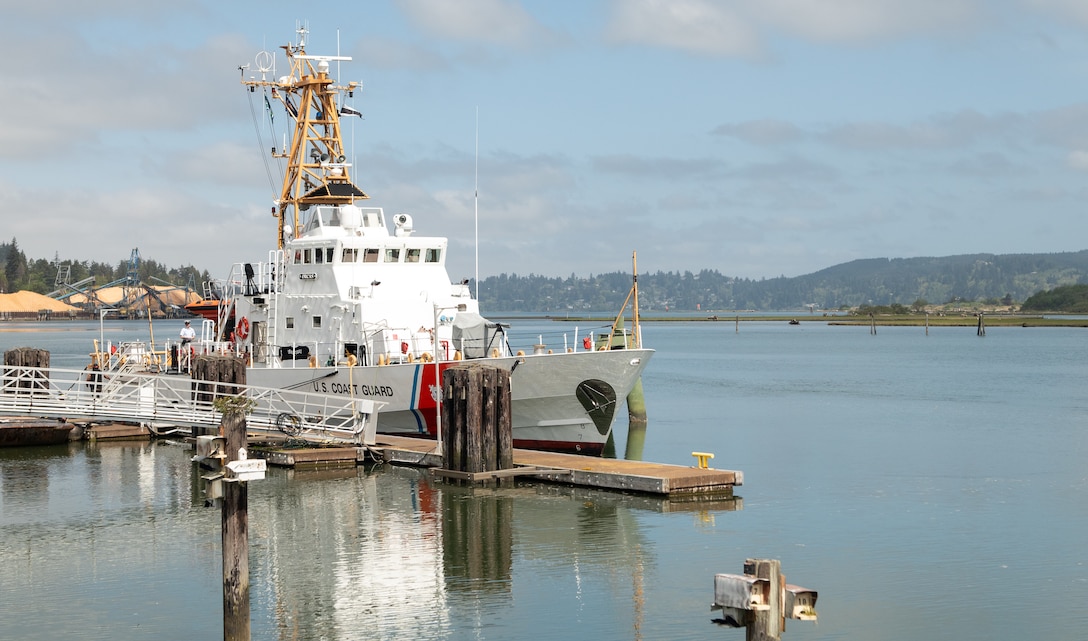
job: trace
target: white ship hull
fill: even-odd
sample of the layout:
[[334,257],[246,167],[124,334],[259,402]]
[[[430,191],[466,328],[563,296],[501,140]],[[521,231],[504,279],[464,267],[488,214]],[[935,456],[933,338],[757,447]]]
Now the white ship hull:
[[[511,375],[512,427],[515,447],[599,455],[608,439],[616,410],[633,387],[652,355],[652,351],[642,349],[531,355],[482,359],[489,365],[513,371]],[[438,436],[439,426],[436,385],[443,371],[456,362],[441,362],[436,379],[435,363],[411,363],[361,367],[251,367],[247,372],[249,384],[260,386],[364,398],[386,403],[379,414],[378,431],[383,433],[434,438]],[[589,395],[601,406],[596,416],[592,416],[577,395],[578,385],[592,380],[594,394]]]

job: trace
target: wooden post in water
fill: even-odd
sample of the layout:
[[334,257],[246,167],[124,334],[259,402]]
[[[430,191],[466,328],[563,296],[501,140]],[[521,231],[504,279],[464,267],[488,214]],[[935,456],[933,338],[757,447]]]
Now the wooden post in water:
[[925,335],[928,336],[929,324],[929,314],[927,311],[925,314]]
[[506,369],[473,363],[448,367],[443,374],[442,404],[443,426],[443,464],[446,470],[472,474],[513,468],[513,459],[510,372]]
[[986,335],[985,328],[984,319],[984,315],[981,311],[978,315],[977,335],[983,337]]
[[870,316],[871,324],[871,335],[876,335],[877,331],[876,330],[875,316],[871,311],[869,315]]
[[784,628],[783,597],[782,593],[785,582],[781,572],[781,564],[779,560],[765,559],[746,559],[744,566],[744,574],[769,581],[767,593],[767,601],[768,609],[753,611],[746,628],[746,641],[778,641]]
[[240,394],[239,386],[246,384],[245,362],[232,356],[201,356],[196,360],[192,371],[194,391],[198,402],[213,404],[223,414],[217,435],[197,435],[197,474],[201,466],[210,461],[212,474],[200,477],[205,481],[204,494],[209,500],[205,505],[213,504],[216,499],[221,500],[222,568],[223,574],[223,641],[250,641],[250,592],[248,553],[248,481],[264,478],[265,460],[248,460],[246,414],[249,410],[251,401]]
[[[246,482],[225,482],[223,486],[222,519],[223,616],[224,641],[250,641],[250,590],[248,556],[248,487]],[[222,424],[227,459],[233,461],[242,458],[238,452],[246,447],[246,421],[243,411],[235,409],[224,413]]]
[[[27,347],[22,347],[6,351],[4,355],[4,365],[15,367],[50,368],[50,351]],[[27,377],[21,376],[17,384],[17,388],[34,389],[48,389],[49,385],[47,375],[43,372],[34,372],[33,376]],[[5,375],[13,376],[16,372],[5,371]]]
[[236,395],[246,383],[246,364],[243,359],[230,355],[200,355],[195,358],[192,364],[192,375],[196,400],[201,403],[211,404],[217,397],[225,395]]
[[723,617],[714,621],[729,627],[746,627],[746,641],[779,641],[784,630],[786,618],[815,621],[817,617],[815,606],[818,594],[815,590],[787,584],[782,574],[780,561],[768,559],[746,559],[744,566],[744,575],[716,574],[714,578],[714,597],[712,609],[721,609]]

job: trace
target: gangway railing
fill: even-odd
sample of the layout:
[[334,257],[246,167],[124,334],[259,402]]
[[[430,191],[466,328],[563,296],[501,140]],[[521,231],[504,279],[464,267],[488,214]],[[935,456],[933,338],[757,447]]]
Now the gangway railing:
[[251,410],[247,416],[247,429],[252,432],[284,435],[309,442],[371,445],[375,443],[378,412],[383,403],[371,400],[195,379],[185,376],[122,371],[108,371],[29,367],[4,365],[0,371],[0,415],[29,416],[64,419],[99,419],[143,423],[157,431],[166,428],[193,427],[214,428],[220,424],[221,414],[214,406],[214,399],[221,396],[242,396],[251,401]]

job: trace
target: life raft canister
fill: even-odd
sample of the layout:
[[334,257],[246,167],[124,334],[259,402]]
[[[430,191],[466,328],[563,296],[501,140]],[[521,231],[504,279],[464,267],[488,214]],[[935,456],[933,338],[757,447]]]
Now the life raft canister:
[[238,338],[243,340],[247,338],[249,334],[250,328],[250,323],[246,317],[241,317],[236,328],[235,334]]
[[591,350],[592,348],[592,342],[591,337],[587,336],[583,338],[583,345],[584,349]]
[[407,342],[401,342],[401,350],[402,354],[407,354],[409,350],[409,346]]

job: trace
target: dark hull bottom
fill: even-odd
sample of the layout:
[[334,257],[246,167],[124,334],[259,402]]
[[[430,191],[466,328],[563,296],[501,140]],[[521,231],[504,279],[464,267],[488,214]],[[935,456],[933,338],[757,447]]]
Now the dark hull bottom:
[[73,425],[46,420],[26,420],[0,424],[0,447],[11,447],[53,445],[68,442]]

